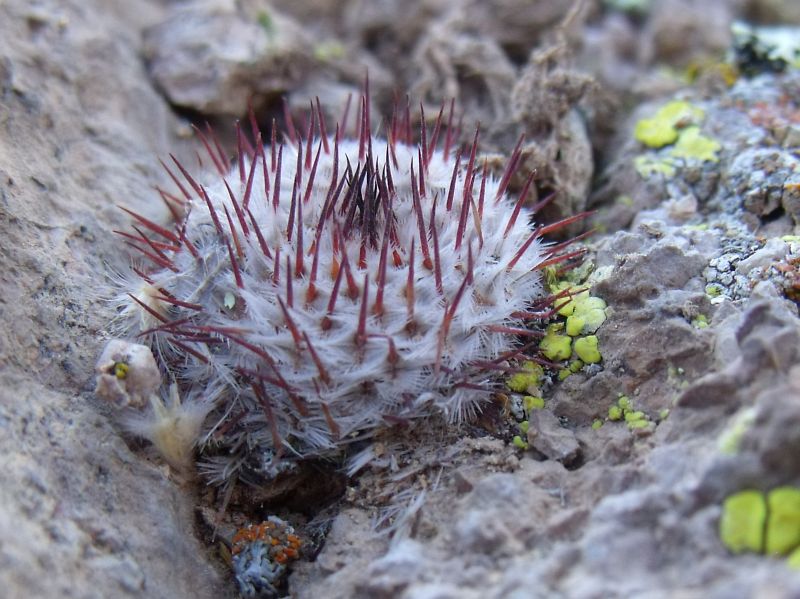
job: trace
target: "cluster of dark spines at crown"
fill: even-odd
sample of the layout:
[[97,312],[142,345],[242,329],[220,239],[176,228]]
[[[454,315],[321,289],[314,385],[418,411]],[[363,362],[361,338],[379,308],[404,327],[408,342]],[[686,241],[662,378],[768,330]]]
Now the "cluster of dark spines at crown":
[[[131,233],[121,233],[148,265],[134,271],[152,291],[150,301],[128,294],[154,325],[134,332],[164,348],[165,367],[190,380],[206,367],[226,381],[196,381],[229,387],[231,399],[220,407],[212,438],[239,450],[252,445],[268,447],[279,457],[286,448],[300,456],[335,447],[346,435],[370,432],[369,428],[426,414],[415,402],[420,394],[420,372],[411,373],[386,406],[376,406],[374,415],[360,419],[351,395],[374,393],[373,382],[366,374],[360,389],[342,389],[342,401],[337,401],[336,386],[341,373],[334,370],[321,338],[341,325],[342,304],[354,307],[350,347],[343,349],[354,363],[368,361],[379,380],[395,381],[403,367],[403,352],[415,336],[435,342],[434,358],[422,368],[429,390],[447,396],[464,389],[477,399],[491,392],[494,372],[508,372],[512,358],[543,361],[536,353],[539,334],[524,323],[549,318],[562,297],[542,293],[526,300],[524,307],[475,327],[503,351],[482,348],[471,360],[448,362],[448,345],[454,318],[481,294],[467,300],[468,289],[475,286],[476,257],[484,250],[484,215],[489,205],[502,202],[522,159],[523,136],[518,141],[498,182],[493,182],[486,163],[478,162],[479,131],[467,148],[457,148],[452,102],[446,119],[443,105],[430,131],[422,111],[416,154],[404,183],[393,180],[400,167],[399,150],[415,144],[409,105],[391,115],[381,156],[376,156],[367,88],[357,104],[353,153],[355,165],[342,149],[345,124],[329,131],[319,100],[312,102],[307,122],[297,127],[286,107],[286,139],[279,139],[275,120],[267,147],[251,110],[252,140],[236,125],[237,152],[232,164],[212,129],[195,129],[211,164],[223,182],[227,198],[218,201],[172,154],[173,167],[161,162],[178,191],[157,190],[175,220],[171,228],[126,209],[136,222]],[[530,251],[538,252],[529,272],[574,259],[582,250],[568,251],[572,241],[542,247],[543,236],[586,217],[584,212],[546,226],[531,227],[513,250],[497,257],[510,273]],[[247,317],[246,293],[267,297],[278,318],[262,326],[274,332],[276,342],[291,339],[296,359],[289,362],[257,334]],[[535,179],[532,173],[501,224],[502,239],[518,231],[521,213]],[[420,329],[420,286],[431,284],[439,300],[428,309],[438,312],[434,334]],[[433,158],[453,165],[445,193],[432,198],[426,181]],[[409,189],[413,235],[404,240],[397,217],[398,183]],[[196,290],[211,285],[209,271],[234,287],[229,301],[211,303]],[[280,237],[268,233],[253,200],[268,203],[274,215],[289,208]],[[193,210],[207,210],[216,243],[208,244],[191,225]],[[400,331],[373,326],[401,304],[406,321]],[[459,398],[454,404],[436,406],[458,420],[476,407],[472,399]],[[387,297],[387,272],[403,272],[402,299]],[[364,357],[369,343],[381,343],[382,364]],[[452,261],[445,267],[444,255],[458,255],[459,284],[452,286]],[[289,147],[295,155],[290,196],[285,188]],[[317,202],[316,221],[311,227],[303,222],[308,202]],[[454,231],[445,247],[440,219],[451,219]],[[187,293],[183,282],[193,267],[199,281]],[[321,178],[320,156],[328,166],[329,177]],[[348,98],[341,123],[348,123],[351,102]],[[313,315],[317,328],[309,328],[307,315]],[[507,345],[496,340],[498,335],[510,337]],[[550,198],[531,208],[534,215]],[[229,176],[238,177],[238,185],[229,185]]]

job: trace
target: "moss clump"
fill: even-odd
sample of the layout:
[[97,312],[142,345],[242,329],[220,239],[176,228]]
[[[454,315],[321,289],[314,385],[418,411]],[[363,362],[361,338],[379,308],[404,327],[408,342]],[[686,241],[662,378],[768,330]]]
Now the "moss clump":
[[732,495],[725,499],[719,524],[719,534],[724,545],[732,552],[736,554],[746,551],[762,552],[764,544],[764,534],[767,511],[767,506],[764,496],[761,492],[753,490],[745,490]]

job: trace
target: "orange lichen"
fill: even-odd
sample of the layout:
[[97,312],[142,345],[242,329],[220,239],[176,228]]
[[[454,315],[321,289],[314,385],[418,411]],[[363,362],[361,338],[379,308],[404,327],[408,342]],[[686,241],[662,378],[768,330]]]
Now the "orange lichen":
[[302,543],[300,538],[292,532],[292,528],[284,523],[269,520],[256,524],[251,524],[238,530],[232,540],[231,552],[235,557],[251,543],[261,542],[268,547],[268,555],[276,563],[283,564],[299,558]]

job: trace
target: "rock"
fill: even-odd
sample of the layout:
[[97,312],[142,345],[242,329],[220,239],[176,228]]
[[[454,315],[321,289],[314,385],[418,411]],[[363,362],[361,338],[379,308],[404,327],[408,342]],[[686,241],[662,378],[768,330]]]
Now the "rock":
[[784,193],[784,186],[794,171],[800,170],[800,162],[788,152],[777,149],[762,148],[744,151],[733,161],[725,182],[743,198],[743,204],[745,209],[759,216],[767,216],[782,207],[782,197]]
[[313,599],[323,593],[332,599],[346,599],[353,596],[355,592],[354,585],[364,582],[363,574],[374,559],[386,554],[388,547],[388,539],[384,536],[379,536],[374,530],[369,514],[363,510],[350,508],[340,511],[333,520],[330,530],[325,538],[325,544],[314,562],[298,561],[290,577],[289,584],[298,599]]
[[279,96],[299,85],[315,64],[311,51],[311,41],[297,23],[273,10],[244,11],[228,0],[197,1],[174,5],[167,19],[145,32],[145,49],[151,75],[172,104],[207,114],[245,115],[251,98],[257,108],[267,98]]
[[390,599],[399,595],[410,585],[419,579],[420,574],[424,567],[424,558],[422,549],[419,543],[410,539],[403,539],[392,547],[386,555],[371,562],[366,573],[365,582],[360,590],[372,597]]
[[[431,106],[429,110],[433,115],[440,105],[453,99],[462,106],[469,119],[463,123],[464,130],[471,136],[479,122],[488,127],[490,132],[509,120],[509,96],[517,74],[512,63],[494,40],[477,35],[470,29],[471,17],[460,11],[453,11],[430,25],[415,47],[413,62],[417,65],[416,76],[411,83],[411,95]],[[481,93],[472,93],[477,88],[482,89]]]
[[97,414],[85,395],[77,395],[35,384],[18,372],[3,373],[3,401],[0,405],[0,449],[6,457],[0,493],[0,534],[6,540],[0,562],[0,577],[6,597],[45,597],[73,595],[90,598],[121,597],[230,596],[220,575],[206,559],[206,551],[192,533],[195,515],[189,496],[157,468],[132,454],[106,419]]
[[528,443],[535,449],[543,454],[548,458],[569,464],[579,456],[580,448],[574,434],[569,430],[563,427],[555,416],[547,410],[537,410],[530,415],[529,422],[529,429],[527,435]]
[[[0,447],[5,463],[0,479],[0,583],[5,597],[227,597],[231,591],[194,534],[194,498],[158,468],[130,450],[104,413],[107,407],[92,397],[92,367],[102,348],[105,327],[114,316],[104,298],[105,277],[129,260],[112,231],[128,220],[116,205],[134,205],[149,217],[162,218],[150,185],[164,183],[155,156],[171,150],[183,156],[183,143],[174,135],[179,123],[149,82],[140,57],[140,31],[163,17],[161,3],[139,0],[125,3],[46,1],[36,4],[13,0],[0,5],[0,251],[3,260],[0,342]],[[145,383],[135,401],[150,390]]]
[[700,4],[689,0],[668,0],[652,4],[649,16],[643,32],[642,53],[641,59],[651,63],[664,62],[679,65],[686,65],[691,61],[721,54],[728,48],[731,39],[730,26],[733,20],[733,8],[730,2],[722,0],[716,0]]
[[142,408],[156,392],[162,383],[160,372],[149,347],[113,338],[106,346],[98,359],[95,369],[97,375],[95,395],[100,398],[113,403],[116,407],[123,408],[127,407]]

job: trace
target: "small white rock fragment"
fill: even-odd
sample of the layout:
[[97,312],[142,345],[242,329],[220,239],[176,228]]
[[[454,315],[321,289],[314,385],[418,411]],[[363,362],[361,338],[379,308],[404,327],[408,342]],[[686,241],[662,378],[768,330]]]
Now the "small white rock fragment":
[[118,339],[108,341],[96,364],[95,370],[97,374],[95,394],[102,399],[110,402],[120,408],[143,408],[161,384],[161,375],[150,348],[146,346]]

